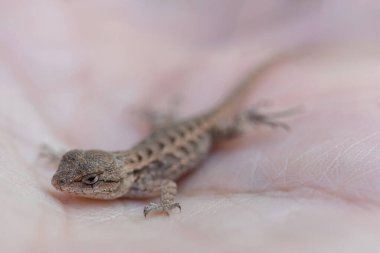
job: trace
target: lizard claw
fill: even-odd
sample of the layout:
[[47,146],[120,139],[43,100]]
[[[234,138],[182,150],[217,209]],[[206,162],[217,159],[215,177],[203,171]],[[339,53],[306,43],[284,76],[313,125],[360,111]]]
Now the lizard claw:
[[169,211],[175,208],[178,208],[180,211],[181,213],[181,207],[179,203],[165,203],[159,202],[161,203],[151,203],[148,205],[144,207],[144,217],[146,218],[148,214],[152,211],[161,212],[159,213],[164,213],[168,216],[170,216],[170,212]]
[[173,209],[176,208],[178,208],[180,212],[182,211],[181,206],[179,203],[174,203],[173,205]]

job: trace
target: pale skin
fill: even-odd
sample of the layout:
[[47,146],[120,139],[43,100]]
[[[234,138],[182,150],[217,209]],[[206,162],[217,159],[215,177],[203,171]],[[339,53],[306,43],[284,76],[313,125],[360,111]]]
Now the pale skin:
[[[115,12],[121,11],[118,6],[108,9],[98,5],[80,10],[69,6],[51,5],[52,1],[45,2],[45,9],[33,2],[21,7],[12,1],[1,10],[20,22],[12,23],[18,35],[7,32],[7,40],[2,42],[2,66],[0,90],[1,111],[0,196],[2,203],[0,211],[2,237],[1,252],[31,252],[35,251],[76,252],[171,252],[229,252],[238,250],[246,252],[376,252],[379,248],[379,149],[378,86],[380,82],[378,49],[370,48],[368,53],[357,52],[363,45],[339,53],[335,49],[299,59],[283,65],[266,76],[249,98],[247,108],[263,99],[272,101],[273,106],[270,111],[304,104],[304,114],[284,120],[293,128],[290,133],[261,128],[218,148],[200,168],[179,182],[178,200],[182,206],[182,214],[173,210],[169,218],[164,215],[158,215],[145,220],[141,212],[147,201],[123,199],[108,201],[84,199],[57,192],[49,182],[56,169],[35,161],[40,143],[48,143],[59,149],[76,148],[85,149],[124,150],[145,136],[146,132],[139,129],[142,124],[131,114],[129,108],[148,103],[153,94],[159,98],[153,102],[162,107],[180,92],[183,99],[179,109],[181,116],[187,116],[210,107],[230,89],[248,68],[263,61],[247,61],[247,57],[234,57],[230,47],[221,46],[217,49],[205,48],[210,40],[188,40],[205,33],[188,35],[186,41],[204,52],[198,55],[179,53],[188,57],[178,59],[178,47],[162,50],[169,40],[177,46],[183,43],[181,36],[166,36],[166,41],[145,44],[135,43],[136,35],[144,29],[160,30],[147,27],[145,22],[132,25],[137,30],[125,29],[124,22],[111,23],[114,29],[90,32],[94,22],[96,27]],[[257,40],[244,37],[231,47],[247,50],[266,59],[257,49]],[[54,33],[59,27],[54,26],[44,34],[34,34],[43,24],[50,25],[59,22],[76,23],[66,29],[70,34]],[[49,51],[50,61],[43,61],[40,43],[44,45],[61,45],[66,51]],[[199,29],[218,31],[217,42],[228,31],[198,25]],[[135,34],[123,38],[111,36],[116,30]],[[35,23],[29,22],[30,8],[39,14]],[[131,49],[128,57],[120,53],[119,43]],[[72,19],[65,15],[87,16],[88,22]],[[92,35],[101,33],[107,41],[92,43],[97,40]],[[266,46],[275,48],[282,40],[274,39]],[[45,15],[46,8],[64,15]],[[140,53],[148,48],[152,50],[149,56]],[[144,17],[158,18],[152,13],[145,13]],[[226,21],[226,15],[221,15],[220,26]],[[65,43],[58,42],[64,35]],[[333,26],[333,20],[329,20],[329,27]],[[212,90],[213,96],[206,95]],[[344,6],[351,5],[346,0]]]
[[269,114],[260,113],[258,108],[253,108],[240,113],[237,108],[248,92],[256,86],[260,79],[277,66],[298,56],[304,56],[305,51],[297,48],[290,52],[282,53],[273,57],[247,73],[245,77],[233,88],[219,104],[201,114],[185,119],[177,119],[169,113],[161,113],[150,109],[151,113],[139,113],[143,115],[149,115],[146,119],[150,129],[150,134],[137,144],[125,151],[83,150],[74,149],[62,155],[45,149],[41,150],[41,158],[47,158],[51,164],[55,164],[58,168],[51,181],[56,189],[76,196],[94,199],[111,200],[119,198],[150,198],[160,196],[160,201],[157,203],[153,202],[144,207],[145,218],[152,210],[169,215],[170,210],[177,208],[181,210],[181,205],[176,201],[177,189],[177,181],[196,168],[209,156],[212,149],[217,144],[240,137],[257,126],[262,125],[289,130],[289,126],[275,119],[290,114],[291,110]]

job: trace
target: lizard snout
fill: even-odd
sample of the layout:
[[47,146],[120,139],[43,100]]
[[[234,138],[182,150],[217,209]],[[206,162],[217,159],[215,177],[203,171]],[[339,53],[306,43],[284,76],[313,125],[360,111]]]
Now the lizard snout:
[[51,181],[51,184],[58,190],[62,191],[62,187],[66,182],[66,180],[58,177],[57,175],[54,175]]

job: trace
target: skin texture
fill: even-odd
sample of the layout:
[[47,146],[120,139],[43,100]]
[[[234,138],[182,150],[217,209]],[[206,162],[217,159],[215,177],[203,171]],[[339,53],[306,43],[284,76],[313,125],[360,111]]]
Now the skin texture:
[[[181,120],[171,116],[171,121],[158,120],[164,123],[158,125],[156,119],[163,116],[147,118],[151,130],[150,134],[137,144],[125,151],[81,150],[71,150],[62,155],[53,152],[45,155],[52,158],[50,162],[55,163],[58,168],[52,179],[52,184],[57,190],[69,193],[76,196],[94,199],[112,200],[123,197],[132,198],[150,198],[160,196],[160,202],[147,204],[144,209],[144,217],[153,210],[169,215],[169,211],[176,208],[181,209],[180,204],[175,199],[177,192],[177,181],[200,165],[209,154],[212,148],[217,144],[240,137],[259,125],[265,125],[275,128],[283,128],[289,131],[289,126],[281,122],[276,122],[275,118],[286,116],[289,112],[272,113],[273,116],[263,114],[259,112],[259,108],[255,108],[241,112],[236,108],[245,95],[257,82],[260,78],[286,59],[292,58],[287,54],[274,57],[253,70],[216,106],[206,111],[202,114]],[[163,119],[167,118],[164,113]]]
[[[1,252],[105,252],[174,252],[230,252],[238,249],[243,252],[379,252],[380,213],[379,108],[379,49],[378,16],[374,12],[377,1],[324,1],[319,7],[302,5],[299,1],[265,1],[239,2],[218,1],[218,8],[214,9],[215,1],[201,1],[193,4],[166,2],[151,4],[144,1],[111,2],[65,1],[3,1],[1,10],[0,127],[0,146]],[[140,213],[146,201],[123,200],[109,201],[88,200],[57,193],[49,183],[56,169],[36,160],[40,144],[45,143],[64,149],[68,148],[116,150],[129,148],[146,134],[145,126],[133,113],[133,109],[147,104],[164,110],[169,100],[177,95],[181,96],[180,115],[188,116],[209,108],[231,89],[248,68],[265,60],[267,56],[293,41],[300,41],[310,35],[323,42],[315,53],[278,67],[263,79],[248,101],[247,107],[267,98],[279,109],[302,105],[304,112],[288,121],[293,130],[289,133],[262,128],[240,139],[221,146],[200,169],[180,182],[179,199],[184,211],[180,214],[172,213],[171,217],[158,216],[146,221]]]

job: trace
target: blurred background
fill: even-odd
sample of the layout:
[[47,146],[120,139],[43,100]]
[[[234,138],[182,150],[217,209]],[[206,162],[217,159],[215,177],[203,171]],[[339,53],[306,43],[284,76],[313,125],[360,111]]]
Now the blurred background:
[[[380,190],[378,112],[380,101],[380,0],[142,0],[0,0],[0,252],[169,252],[173,251],[186,252],[288,252],[380,252],[379,196]],[[204,167],[182,183],[180,189],[184,212],[169,219],[142,220],[142,208],[145,202],[119,201],[106,203],[82,200],[55,194],[49,182],[54,169],[35,164],[40,145],[46,143],[60,149],[75,148],[126,149],[142,138],[142,132],[134,111],[141,107],[166,108],[173,97],[180,100],[178,108],[182,116],[189,116],[212,106],[222,97],[251,69],[277,53],[300,48],[306,45],[314,45],[311,54],[291,63],[285,64],[264,78],[249,102],[253,104],[267,98],[281,109],[304,104],[307,112],[291,121],[292,133],[259,132],[216,153]],[[202,195],[219,189],[225,190],[221,195]]]
[[[52,1],[48,0],[18,1],[2,1],[1,5],[0,25],[2,96],[1,108],[8,107],[10,102],[5,98],[10,96],[11,89],[21,87],[38,109],[42,117],[47,117],[52,127],[65,132],[65,137],[76,146],[86,145],[120,148],[126,144],[117,135],[124,133],[130,122],[120,123],[115,129],[115,121],[128,120],[126,108],[139,107],[138,103],[153,103],[155,108],[172,96],[183,96],[183,100],[212,92],[215,99],[220,97],[228,91],[222,86],[235,82],[251,68],[275,53],[310,44],[323,45],[323,49],[333,48],[332,52],[344,51],[351,55],[373,55],[379,53],[380,28],[379,0],[356,1],[352,0],[291,0],[247,1],[243,0],[143,1]],[[208,106],[207,102],[197,104],[183,102],[183,113],[199,111]],[[70,123],[72,118],[82,118],[83,122],[93,126],[82,134],[82,127]],[[117,132],[114,136],[90,138],[111,128]],[[159,93],[159,98],[153,98],[158,90],[166,92]],[[103,119],[104,113],[108,115],[108,121]],[[11,110],[2,113],[12,115]],[[129,139],[137,141],[133,134]]]

